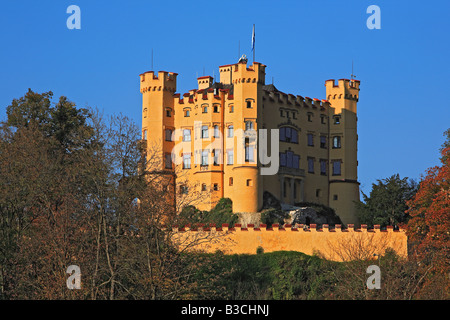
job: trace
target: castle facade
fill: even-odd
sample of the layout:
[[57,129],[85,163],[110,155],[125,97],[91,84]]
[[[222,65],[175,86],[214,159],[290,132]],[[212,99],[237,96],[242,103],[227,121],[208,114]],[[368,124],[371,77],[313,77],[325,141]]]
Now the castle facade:
[[302,202],[312,202],[326,205],[334,209],[345,225],[357,223],[354,201],[359,200],[359,186],[357,172],[357,109],[360,81],[352,79],[325,80],[325,100],[284,93],[265,81],[266,65],[256,62],[249,66],[246,59],[242,59],[237,63],[219,66],[220,80],[216,81],[210,76],[198,77],[198,87],[182,95],[176,92],[177,73],[148,71],[140,75],[140,89],[143,98],[142,109],[142,133],[148,148],[156,148],[161,160],[157,165],[157,170],[174,178],[173,194],[203,193],[207,195],[197,207],[202,210],[211,210],[220,198],[230,198],[233,203],[233,212],[244,213],[260,212],[263,207],[264,194],[270,193],[282,203],[293,205]]

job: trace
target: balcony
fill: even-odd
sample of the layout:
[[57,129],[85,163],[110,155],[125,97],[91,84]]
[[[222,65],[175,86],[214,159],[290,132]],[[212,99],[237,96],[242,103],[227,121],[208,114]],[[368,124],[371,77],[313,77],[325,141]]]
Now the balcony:
[[280,165],[279,169],[278,174],[287,175],[289,175],[301,177],[305,177],[305,170],[296,168],[282,167]]

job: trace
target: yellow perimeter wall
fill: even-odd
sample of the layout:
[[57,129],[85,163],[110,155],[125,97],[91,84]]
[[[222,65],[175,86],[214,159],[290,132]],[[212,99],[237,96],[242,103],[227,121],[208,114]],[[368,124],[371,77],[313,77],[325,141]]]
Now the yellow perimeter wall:
[[322,229],[317,229],[314,224],[305,230],[302,225],[295,227],[288,225],[281,227],[274,225],[271,229],[263,225],[256,227],[249,225],[245,228],[240,225],[230,228],[226,225],[220,228],[212,226],[206,228],[201,226],[195,229],[188,226],[184,228],[173,228],[173,239],[180,249],[196,250],[213,253],[219,250],[226,254],[256,254],[258,246],[262,248],[264,252],[283,251],[298,251],[309,255],[318,254],[327,259],[337,261],[347,261],[357,259],[376,259],[378,255],[383,255],[386,249],[390,248],[396,251],[402,257],[407,258],[407,237],[404,229],[394,231],[392,227],[382,230],[377,226],[372,230],[368,230],[366,225],[362,225],[360,229],[354,229],[352,224],[348,229],[341,229],[339,225],[332,229],[324,224]]

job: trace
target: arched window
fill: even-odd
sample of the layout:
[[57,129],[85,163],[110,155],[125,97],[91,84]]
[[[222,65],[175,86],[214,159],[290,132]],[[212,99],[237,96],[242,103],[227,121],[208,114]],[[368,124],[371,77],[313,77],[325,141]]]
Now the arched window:
[[295,129],[290,127],[283,127],[281,128],[280,129],[280,141],[286,142],[297,143],[298,143],[298,130]]

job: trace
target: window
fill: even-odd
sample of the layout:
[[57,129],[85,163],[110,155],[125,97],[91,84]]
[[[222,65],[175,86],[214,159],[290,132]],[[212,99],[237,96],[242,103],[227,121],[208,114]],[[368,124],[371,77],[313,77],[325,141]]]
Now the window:
[[320,148],[326,148],[326,136],[320,136]]
[[214,125],[214,138],[220,138],[220,132],[219,125]]
[[234,137],[234,126],[232,125],[228,127],[228,137]]
[[233,179],[231,176],[229,179],[229,186],[233,186]]
[[316,189],[316,197],[320,197],[321,195],[321,190],[320,189]]
[[201,191],[207,191],[207,187],[206,184],[203,183],[201,187]]
[[284,111],[282,110],[280,110],[280,116],[283,117],[284,117]]
[[325,122],[326,118],[324,115],[321,115],[321,122],[322,124],[326,124],[326,120]]
[[209,106],[205,105],[203,106],[202,107],[202,113],[207,113],[208,111],[208,107]]
[[308,122],[312,122],[313,120],[312,121],[313,115],[312,113],[308,113],[307,116]]
[[234,113],[234,106],[235,105],[231,104],[229,106],[229,113]]
[[213,184],[213,189],[214,191],[218,191],[219,189],[219,187],[217,183]]
[[208,150],[203,150],[202,152],[201,165],[204,166],[208,166]]
[[286,117],[289,118],[290,118],[290,114],[289,111],[286,111]]
[[248,108],[252,108],[252,101],[251,100],[247,100],[246,103],[246,107]]
[[172,169],[172,158],[170,153],[166,153],[165,156],[165,168],[168,169]]
[[334,160],[332,163],[333,173],[331,173],[335,176],[336,175],[341,175],[341,160]]
[[308,166],[308,172],[310,173],[314,173],[314,158],[307,157],[309,158],[307,158]]
[[250,143],[248,138],[246,138],[245,141],[245,162],[253,162],[254,160],[254,150],[253,146],[250,146]]
[[254,129],[254,125],[252,121],[246,121],[245,124],[245,130],[252,130]]
[[171,117],[172,111],[171,109],[166,109],[166,115],[167,117]]
[[338,195],[333,195],[333,199],[334,201],[338,200]]
[[228,150],[227,153],[227,164],[229,165],[233,165],[234,161],[234,154],[233,150]]
[[334,124],[340,124],[340,116],[335,116],[334,119]]
[[214,166],[218,166],[220,164],[220,160],[219,155],[220,157],[220,151],[219,151],[215,149],[213,151],[213,164]]
[[298,132],[296,129],[288,127],[283,127],[281,128],[280,129],[280,141],[282,141],[294,143],[298,143]]
[[165,129],[165,140],[168,141],[172,141],[172,130],[170,129]]
[[307,145],[310,146],[314,146],[313,135],[314,134],[309,134],[311,133],[307,134]]
[[184,110],[184,117],[190,117],[190,111],[191,110],[188,109]]
[[218,105],[214,105],[213,108],[213,112],[215,113],[219,113],[219,106]]
[[333,137],[333,148],[341,148],[341,138],[340,136],[337,136]]
[[183,157],[183,169],[190,169],[191,167],[191,154],[184,154]]
[[297,113],[295,112],[293,112],[293,119],[297,119]]
[[287,151],[284,153],[280,153],[280,166],[282,167],[286,167],[290,168],[299,169],[300,156],[295,154],[291,151]]
[[184,129],[183,132],[183,141],[191,141],[191,130],[189,129]]
[[201,138],[204,139],[209,137],[208,130],[208,126],[204,125],[203,127],[202,125]]
[[247,179],[246,181],[246,185],[249,186],[253,186],[253,182],[252,179]]
[[326,175],[327,173],[327,160],[321,159],[320,162],[320,174],[322,175]]
[[144,130],[143,133],[143,139],[146,140],[147,140],[147,130]]

